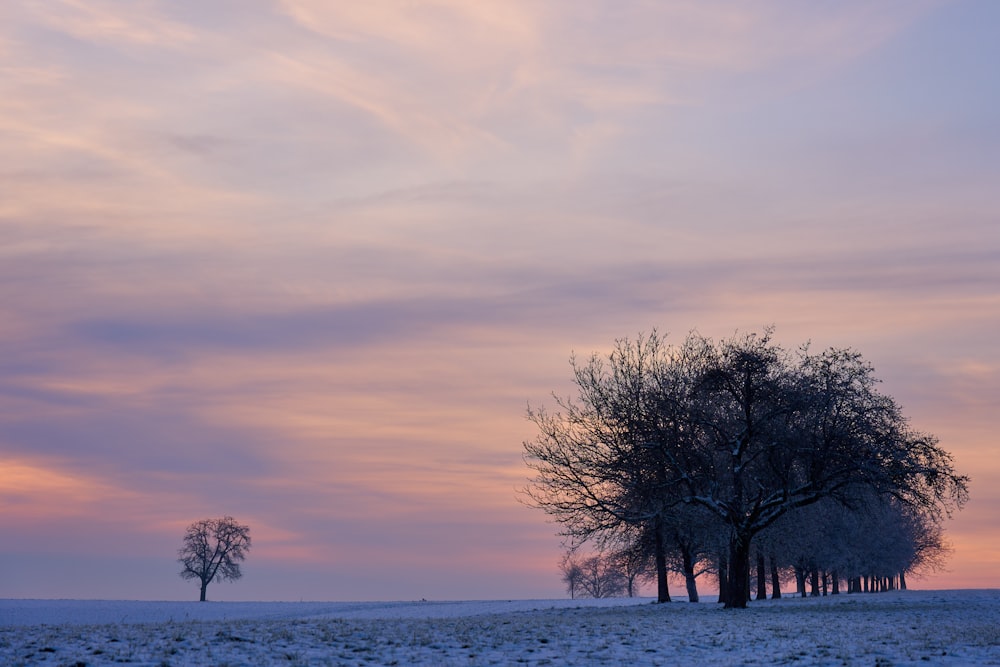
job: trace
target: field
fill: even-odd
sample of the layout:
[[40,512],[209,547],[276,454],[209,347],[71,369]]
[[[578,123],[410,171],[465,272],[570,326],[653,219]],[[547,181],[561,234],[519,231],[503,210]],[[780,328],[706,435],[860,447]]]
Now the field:
[[754,602],[748,610],[727,611],[712,603],[652,605],[648,599],[361,603],[283,603],[0,600],[0,665],[433,665],[761,665],[1000,665],[1000,590],[971,591],[910,591]]

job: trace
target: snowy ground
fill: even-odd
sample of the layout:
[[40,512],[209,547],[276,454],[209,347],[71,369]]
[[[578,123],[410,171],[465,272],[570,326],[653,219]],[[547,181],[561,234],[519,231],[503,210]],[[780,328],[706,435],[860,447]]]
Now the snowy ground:
[[725,611],[713,603],[652,605],[649,600],[356,603],[220,603],[0,600],[0,664],[7,665],[402,665],[710,665],[788,664],[811,665],[1000,665],[1000,590],[972,591],[915,591],[756,602],[746,611]]

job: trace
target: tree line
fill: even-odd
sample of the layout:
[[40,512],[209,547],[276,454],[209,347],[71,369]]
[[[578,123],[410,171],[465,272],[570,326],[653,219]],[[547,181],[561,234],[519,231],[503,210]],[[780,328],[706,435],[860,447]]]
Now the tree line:
[[[895,501],[869,497],[869,505],[850,509],[828,500],[790,515],[762,532],[755,540],[751,557],[751,591],[759,599],[781,598],[791,584],[800,597],[832,594],[907,589],[907,574],[940,568],[948,551],[939,524]],[[559,570],[571,598],[637,596],[639,585],[656,581],[652,544],[642,542],[584,553],[571,548],[560,561]],[[695,539],[674,533],[667,536],[666,572],[684,580],[688,600],[699,602],[698,582],[705,574],[718,582],[725,572],[723,528],[707,520]],[[669,601],[669,591],[664,592],[664,601]]]
[[782,579],[794,575],[797,591],[838,591],[842,581],[849,591],[904,586],[906,573],[937,564],[945,552],[940,523],[968,499],[968,477],[956,473],[951,457],[932,436],[913,429],[894,399],[880,392],[872,366],[853,350],[832,348],[814,354],[807,344],[789,352],[774,341],[771,329],[715,341],[694,332],[676,346],[657,333],[617,341],[610,354],[570,360],[577,397],[555,397],[555,410],[529,407],[528,417],[539,430],[535,439],[524,443],[524,460],[534,473],[525,501],[544,510],[557,522],[571,552],[589,542],[618,564],[627,557],[646,566],[661,601],[669,601],[668,571],[683,575],[690,599],[697,600],[697,577],[710,572],[719,579],[720,601],[728,608],[745,608],[754,588],[764,598],[768,581],[778,597]]

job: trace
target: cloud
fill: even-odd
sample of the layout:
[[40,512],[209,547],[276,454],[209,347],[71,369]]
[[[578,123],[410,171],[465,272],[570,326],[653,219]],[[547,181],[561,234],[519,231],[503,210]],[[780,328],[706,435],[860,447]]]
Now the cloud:
[[193,41],[194,35],[191,30],[156,11],[154,3],[140,3],[123,8],[112,3],[74,0],[55,0],[55,2],[42,4],[32,3],[27,6],[34,20],[47,27],[82,40],[122,45],[158,46],[182,44]]
[[0,515],[7,517],[16,516],[19,521],[37,520],[41,517],[64,516],[84,516],[93,511],[90,506],[124,495],[100,481],[77,474],[71,474],[23,460],[7,459],[0,463],[4,480],[3,495],[0,499]]

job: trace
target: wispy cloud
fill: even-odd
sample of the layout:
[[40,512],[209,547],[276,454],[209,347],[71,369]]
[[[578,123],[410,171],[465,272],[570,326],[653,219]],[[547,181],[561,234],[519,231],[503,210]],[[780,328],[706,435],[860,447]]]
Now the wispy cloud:
[[126,47],[131,45],[150,46],[177,45],[194,41],[194,32],[182,24],[171,20],[164,13],[157,11],[156,3],[144,2],[122,7],[115,3],[99,0],[95,2],[76,0],[57,0],[47,3],[27,3],[22,5],[28,22],[83,41]]

